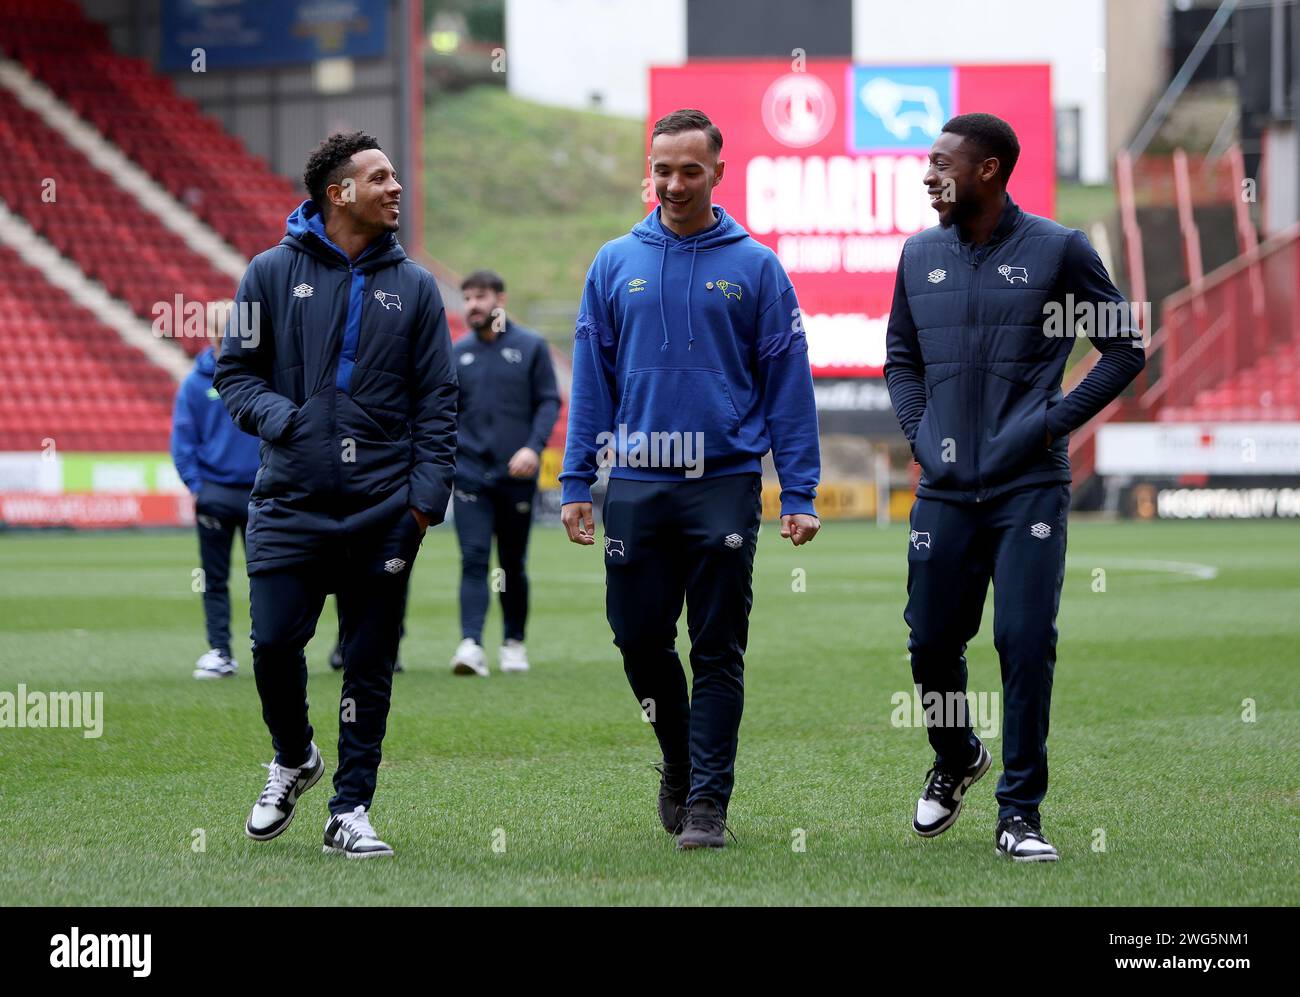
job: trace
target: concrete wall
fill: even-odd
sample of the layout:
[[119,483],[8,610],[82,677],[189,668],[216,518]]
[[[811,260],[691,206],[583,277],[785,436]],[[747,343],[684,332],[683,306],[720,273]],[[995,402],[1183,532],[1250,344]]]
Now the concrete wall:
[[1106,146],[1108,159],[1112,164],[1116,153],[1131,140],[1147,118],[1171,77],[1168,0],[1106,0],[1106,94],[1110,115],[1107,124]]
[[1047,62],[1053,67],[1053,106],[1059,111],[1076,107],[1080,112],[1081,178],[1085,183],[1104,183],[1109,177],[1106,53],[1106,0],[931,0],[923,5],[886,3],[881,0],[854,0],[853,59],[860,63],[952,63]]
[[580,109],[599,109],[612,114],[641,118],[648,113],[648,68],[653,65],[676,65],[687,61],[686,0],[522,0],[508,0],[506,8],[506,62],[508,90],[515,96],[545,104]]

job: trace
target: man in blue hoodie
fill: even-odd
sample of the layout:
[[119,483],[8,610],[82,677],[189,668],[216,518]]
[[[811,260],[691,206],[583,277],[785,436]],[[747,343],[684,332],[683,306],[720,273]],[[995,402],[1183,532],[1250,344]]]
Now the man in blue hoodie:
[[[919,836],[936,837],[957,821],[967,790],[990,769],[991,754],[973,733],[967,707],[965,646],[977,633],[990,580],[994,589],[994,642],[1000,657],[1004,699],[1003,775],[997,787],[996,850],[1017,862],[1055,861],[1059,854],[1042,833],[1039,808],[1047,789],[1047,735],[1057,636],[1055,621],[1063,582],[1070,485],[1068,435],[1112,402],[1145,365],[1140,330],[1084,234],[1022,211],[1005,191],[1021,148],[1009,124],[991,115],[972,112],[949,120],[932,147],[924,180],[941,224],[908,238],[902,252],[887,332],[886,381],[899,421],[923,472],[911,514],[906,612],[913,679],[927,709],[928,738],[935,755],[912,825]],[[1083,381],[1063,398],[1060,381],[1074,342],[1075,315],[1088,315],[1092,342],[1102,355]]]
[[[603,246],[589,270],[576,326],[572,389],[562,483],[562,520],[572,543],[595,544],[591,491],[602,451],[611,465],[603,510],[608,617],[633,691],[655,731],[663,756],[658,804],[660,820],[680,848],[723,847],[743,702],[743,663],[752,598],[752,569],[761,515],[761,459],[771,449],[781,486],[781,535],[798,545],[812,540],[820,527],[813,504],[820,471],[818,425],[806,343],[794,289],[774,253],[754,240],[710,196],[725,172],[720,131],[698,110],[679,110],[655,123],[649,164],[660,205],[626,235]],[[674,644],[683,598],[687,607],[693,681],[691,697]]]
[[308,159],[303,182],[311,197],[291,214],[281,244],[255,257],[242,280],[214,382],[237,425],[261,438],[261,466],[252,491],[247,532],[254,670],[264,715],[276,753],[266,784],[245,825],[254,840],[272,839],[289,827],[299,796],[318,781],[325,767],[308,719],[304,647],[311,638],[328,592],[336,593],[344,659],[335,790],[324,835],[325,851],[354,858],[392,855],[369,819],[389,709],[394,664],[411,568],[428,525],[443,521],[454,476],[457,387],[443,302],[432,275],[407,257],[397,240],[402,186],[375,138],[351,132],[326,139]]
[[174,406],[170,450],[177,472],[195,499],[195,510],[203,578],[202,598],[209,650],[198,659],[193,675],[200,680],[235,676],[238,664],[231,654],[228,578],[235,531],[243,538],[247,520],[249,493],[259,465],[258,440],[236,428],[212,383],[217,354],[221,351],[222,303],[213,303],[208,306],[210,332],[215,344],[200,353],[178,392]]

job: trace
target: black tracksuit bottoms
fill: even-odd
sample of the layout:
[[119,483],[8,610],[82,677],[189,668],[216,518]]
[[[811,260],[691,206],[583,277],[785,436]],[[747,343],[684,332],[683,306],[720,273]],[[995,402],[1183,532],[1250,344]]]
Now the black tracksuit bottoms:
[[[633,692],[650,719],[667,764],[691,766],[689,803],[710,798],[725,812],[731,797],[743,700],[743,663],[752,598],[752,570],[761,515],[761,475],[741,474],[721,477],[665,481],[611,479],[603,505],[608,618]],[[684,599],[686,606],[693,684],[689,700],[685,674],[674,644]]]
[[406,507],[371,529],[321,540],[310,561],[250,575],[254,675],[278,763],[296,767],[307,759],[314,731],[308,719],[306,646],[312,637],[328,593],[336,593],[344,662],[339,717],[338,762],[334,778],[335,794],[328,805],[332,814],[351,811],[358,805],[371,806],[389,710],[393,674],[411,570],[422,539],[419,525]]
[[912,676],[924,703],[932,691],[962,706],[927,729],[938,767],[961,769],[973,762],[978,743],[970,725],[965,648],[978,631],[990,579],[994,589],[994,642],[1001,666],[1004,770],[996,791],[1000,817],[1036,816],[1048,785],[1047,740],[1057,638],[1056,619],[1064,577],[1070,486],[1063,483],[1026,487],[979,503],[961,503],[918,497],[910,515],[906,620],[909,627]]
[[228,583],[234,535],[238,532],[242,540],[247,523],[249,495],[251,484],[242,486],[205,482],[197,498],[195,511],[204,586],[202,596],[208,647],[231,655],[230,623],[231,613]]

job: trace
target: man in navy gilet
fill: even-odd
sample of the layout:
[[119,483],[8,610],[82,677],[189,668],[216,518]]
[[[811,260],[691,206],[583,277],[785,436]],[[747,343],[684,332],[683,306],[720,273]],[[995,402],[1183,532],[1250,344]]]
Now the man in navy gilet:
[[[1055,621],[1064,577],[1070,473],[1067,436],[1115,399],[1145,365],[1140,330],[1084,234],[1022,211],[1005,191],[1021,149],[1011,126],[990,114],[953,117],[933,144],[924,181],[941,224],[908,238],[903,248],[888,325],[885,375],[896,414],[922,471],[908,537],[907,621],[913,678],[927,712],[928,738],[936,754],[912,823],[917,834],[932,838],[954,825],[968,790],[991,767],[991,754],[972,732],[964,650],[978,630],[989,582],[994,587],[994,642],[1001,660],[1004,771],[997,787],[996,849],[1016,861],[1053,861],[1059,855],[1042,832],[1039,809],[1049,782],[1046,745],[1057,636]],[[1102,356],[1081,383],[1063,398],[1060,381],[1076,335],[1071,317],[1092,310],[1091,340]]]

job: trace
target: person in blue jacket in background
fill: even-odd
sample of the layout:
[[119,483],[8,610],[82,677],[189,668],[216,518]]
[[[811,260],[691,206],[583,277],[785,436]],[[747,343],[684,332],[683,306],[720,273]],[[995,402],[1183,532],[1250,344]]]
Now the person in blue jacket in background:
[[202,597],[209,650],[198,659],[193,675],[200,680],[235,676],[238,664],[231,652],[228,578],[235,531],[243,538],[247,521],[249,494],[259,466],[259,440],[241,431],[233,422],[212,382],[221,343],[223,303],[209,305],[209,330],[215,345],[202,351],[178,390],[173,413],[170,450],[176,470],[195,500],[195,512],[202,571]]
[[[682,109],[659,120],[652,131],[650,168],[660,204],[630,232],[602,247],[590,269],[577,321],[567,443],[562,474],[562,520],[572,543],[595,544],[591,489],[602,450],[613,457],[604,504],[606,609],[629,681],[664,753],[658,805],[660,821],[681,848],[723,847],[743,702],[743,663],[752,599],[752,570],[761,515],[762,458],[771,450],[781,486],[781,535],[797,545],[811,541],[821,527],[813,506],[820,470],[818,423],[807,345],[794,288],[774,252],[750,237],[710,196],[724,174],[721,133],[703,113]],[[684,599],[691,642],[692,696],[673,643]]]

